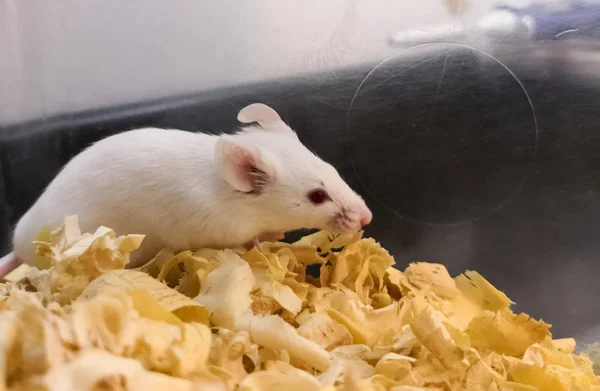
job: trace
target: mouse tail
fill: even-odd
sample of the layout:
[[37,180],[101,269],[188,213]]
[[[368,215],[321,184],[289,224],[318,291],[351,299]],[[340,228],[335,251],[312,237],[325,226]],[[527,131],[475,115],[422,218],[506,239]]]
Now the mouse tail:
[[0,279],[4,279],[7,275],[23,263],[15,256],[14,251],[0,258]]

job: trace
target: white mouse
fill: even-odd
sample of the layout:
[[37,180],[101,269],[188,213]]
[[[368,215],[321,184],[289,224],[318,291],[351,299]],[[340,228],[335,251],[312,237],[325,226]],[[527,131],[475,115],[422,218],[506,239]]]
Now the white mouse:
[[370,223],[373,215],[362,198],[345,183],[333,166],[323,161],[304,146],[293,131],[271,107],[257,103],[243,108],[238,115],[238,120],[245,124],[258,123],[230,135],[211,135],[184,131],[147,128],[129,131],[106,138],[92,145],[73,158],[54,179],[35,203],[17,223],[13,238],[14,258],[31,265],[36,261],[32,241],[42,227],[58,227],[68,215],[78,215],[82,232],[92,232],[102,225],[112,228],[119,235],[133,233],[146,235],[141,247],[131,254],[130,268],[148,262],[163,247],[176,251],[206,247],[221,248],[249,245],[259,240],[276,240],[282,238],[284,232],[302,228],[315,228],[341,232],[355,231]]

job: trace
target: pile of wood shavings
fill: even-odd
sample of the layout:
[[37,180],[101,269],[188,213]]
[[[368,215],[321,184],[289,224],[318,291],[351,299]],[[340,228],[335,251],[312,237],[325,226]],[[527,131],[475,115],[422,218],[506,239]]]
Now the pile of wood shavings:
[[[0,286],[0,390],[98,391],[103,390],[345,390],[382,390],[405,391],[430,390],[600,390],[600,382],[587,355],[574,355],[574,339],[553,340],[547,323],[510,311],[511,301],[476,272],[467,272],[453,279],[441,264],[412,263],[403,273],[393,268],[394,258],[373,239],[362,238],[360,234],[336,236],[321,231],[292,244],[263,243],[248,252],[241,249],[186,251],[176,254],[164,249],[148,264],[136,270],[124,269],[130,253],[141,245],[143,235],[116,236],[111,229],[102,226],[93,234],[80,234],[76,216],[66,217],[64,226],[36,244],[41,262],[53,265],[46,271],[26,267],[17,272],[25,275]],[[308,265],[321,269],[318,279],[306,274]]]

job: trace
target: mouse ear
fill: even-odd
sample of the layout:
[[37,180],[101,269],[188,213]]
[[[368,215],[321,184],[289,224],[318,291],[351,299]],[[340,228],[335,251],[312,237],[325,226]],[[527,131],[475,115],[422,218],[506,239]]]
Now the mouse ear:
[[256,122],[263,128],[269,130],[283,130],[293,133],[292,129],[283,121],[275,110],[265,104],[259,103],[255,103],[247,106],[240,110],[237,117],[238,121],[242,123],[249,123]]
[[262,159],[260,151],[256,147],[247,145],[241,145],[228,139],[220,138],[215,145],[215,163],[218,174],[233,187],[238,190],[244,192],[251,192],[260,194],[265,186],[269,182],[272,177],[272,167]]

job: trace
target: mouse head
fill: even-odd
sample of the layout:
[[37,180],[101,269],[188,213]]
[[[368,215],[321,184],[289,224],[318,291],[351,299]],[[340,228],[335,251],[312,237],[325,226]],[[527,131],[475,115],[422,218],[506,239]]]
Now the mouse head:
[[347,185],[333,166],[319,158],[302,144],[296,134],[280,117],[274,109],[259,103],[247,106],[238,113],[238,120],[245,124],[255,123],[259,125],[246,127],[236,134],[222,137],[217,141],[215,149],[216,168],[221,177],[243,198],[259,212],[256,217],[264,224],[266,230],[285,231],[303,228],[312,228],[325,229],[335,232],[344,232],[355,231],[370,223],[373,215],[362,198]]

